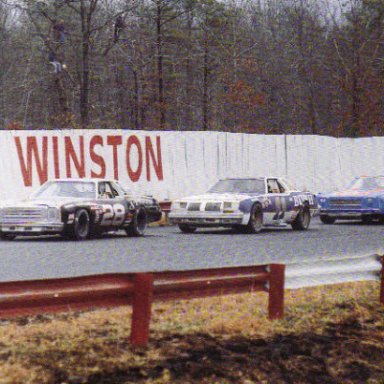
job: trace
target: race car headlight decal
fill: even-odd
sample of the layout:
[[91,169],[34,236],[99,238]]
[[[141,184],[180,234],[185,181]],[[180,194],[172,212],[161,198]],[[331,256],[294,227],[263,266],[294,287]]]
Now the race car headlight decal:
[[373,207],[375,202],[375,199],[371,198],[368,198],[366,201],[366,206],[369,207]]
[[324,198],[320,198],[319,201],[319,205],[321,206],[325,206],[326,204],[326,199]]
[[176,202],[172,202],[171,209],[186,209],[187,207],[187,202],[183,202],[175,201]]
[[49,207],[48,210],[47,219],[50,221],[56,221],[60,220],[60,213],[59,209],[53,207]]
[[207,202],[205,206],[205,211],[220,211],[221,209],[221,203],[219,202]]
[[223,207],[223,212],[226,213],[233,213],[237,210],[239,209],[239,203],[233,202],[224,202]]

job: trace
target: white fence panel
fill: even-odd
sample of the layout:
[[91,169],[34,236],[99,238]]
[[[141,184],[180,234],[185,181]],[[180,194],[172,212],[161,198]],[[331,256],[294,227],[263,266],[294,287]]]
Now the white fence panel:
[[0,131],[0,199],[26,197],[46,179],[58,177],[96,177],[117,178],[135,192],[148,192],[160,199],[172,199],[185,195],[204,192],[220,178],[232,176],[253,176],[266,175],[285,176],[298,187],[315,192],[322,192],[341,188],[355,176],[384,174],[384,137],[350,139],[305,135],[259,135],[218,132],[196,132],[105,130],[74,130],[42,131]]

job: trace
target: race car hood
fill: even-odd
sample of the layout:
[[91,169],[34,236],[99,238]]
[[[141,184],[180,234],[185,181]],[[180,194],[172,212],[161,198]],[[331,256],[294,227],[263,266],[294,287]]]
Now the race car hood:
[[362,197],[373,198],[381,196],[384,196],[384,190],[382,189],[376,189],[374,190],[345,190],[331,193],[327,194],[320,194],[319,197],[323,197],[328,198],[335,197],[339,198],[340,197]]
[[7,208],[11,207],[20,208],[26,208],[44,206],[59,208],[64,205],[72,203],[77,203],[84,201],[89,201],[89,199],[78,198],[78,199],[71,197],[70,198],[66,197],[58,197],[51,199],[33,199],[14,201],[9,200],[4,202],[0,204],[0,208]]
[[181,199],[178,200],[180,201],[191,202],[219,202],[224,201],[237,202],[241,202],[241,201],[252,197],[252,196],[245,194],[220,193],[207,193],[205,194],[185,197]]

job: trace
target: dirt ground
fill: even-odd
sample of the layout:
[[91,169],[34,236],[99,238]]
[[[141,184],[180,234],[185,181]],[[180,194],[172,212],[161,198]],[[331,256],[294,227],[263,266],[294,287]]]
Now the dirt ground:
[[146,366],[133,366],[128,370],[89,377],[87,384],[112,384],[157,382],[170,383],[242,383],[246,384],[257,383],[285,384],[308,383],[313,384],[384,383],[384,339],[368,324],[362,324],[354,317],[338,325],[330,323],[322,334],[310,333],[275,335],[272,339],[236,337],[213,337],[205,333],[201,333],[187,336],[175,335],[157,341],[151,346],[160,350],[161,360],[148,360]]

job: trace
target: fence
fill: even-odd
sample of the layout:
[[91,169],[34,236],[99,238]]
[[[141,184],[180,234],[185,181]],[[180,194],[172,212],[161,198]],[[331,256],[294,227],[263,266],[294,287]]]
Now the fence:
[[[380,272],[382,268],[382,256],[375,254],[361,257],[353,257],[330,260],[315,260],[308,263],[291,263],[286,266],[285,283],[285,288],[290,289],[348,282],[376,280],[380,280]],[[380,299],[384,300],[383,292]]]
[[130,341],[133,346],[145,346],[148,342],[152,302],[195,298],[247,292],[267,292],[269,297],[268,308],[268,318],[273,319],[283,318],[284,312],[284,288],[289,289],[350,281],[359,281],[374,280],[381,281],[380,302],[384,305],[384,256],[372,255],[364,257],[296,264],[285,266],[280,264],[197,270],[144,273],[110,274],[81,277],[30,281],[8,282],[0,282],[0,318],[83,309],[132,305],[132,321]]
[[358,175],[377,175],[378,164],[384,163],[384,137],[348,138],[338,138],[310,135],[273,135],[247,134],[211,131],[141,131],[105,129],[95,130],[42,130],[33,131],[0,131],[0,199],[26,198],[47,179],[74,177],[97,177],[118,180],[136,194],[149,193],[159,200],[174,199],[191,194],[205,193],[218,179],[226,177],[244,177],[268,175],[285,176],[300,189],[307,189],[317,193],[341,188]]
[[113,274],[71,278],[0,283],[0,318],[34,314],[126,305],[132,305],[131,345],[136,346],[145,346],[148,342],[152,302],[203,297],[246,292],[267,292],[269,297],[268,312],[270,319],[277,319],[283,317],[284,305],[284,265],[272,264],[270,265],[200,270],[126,274]]

